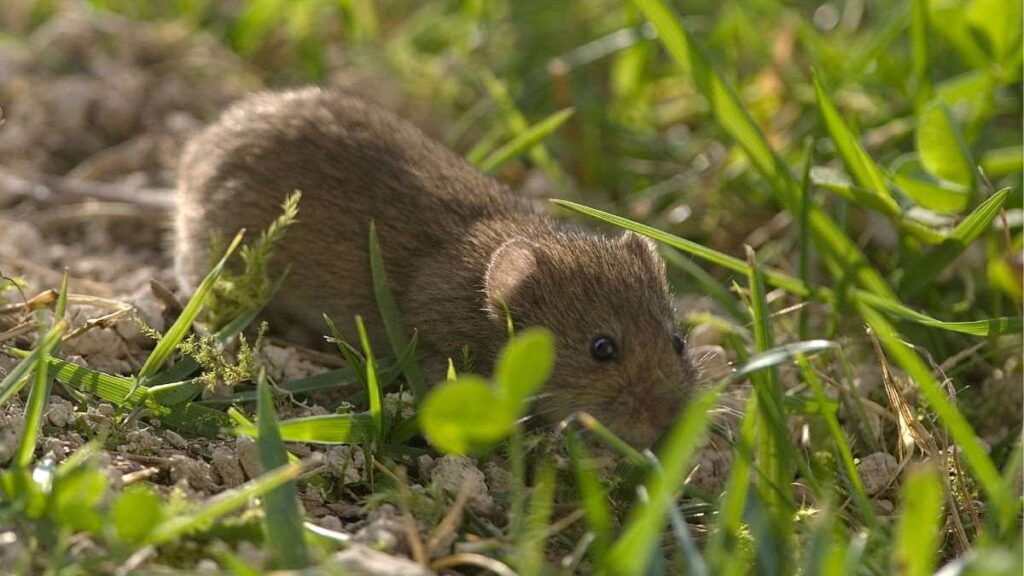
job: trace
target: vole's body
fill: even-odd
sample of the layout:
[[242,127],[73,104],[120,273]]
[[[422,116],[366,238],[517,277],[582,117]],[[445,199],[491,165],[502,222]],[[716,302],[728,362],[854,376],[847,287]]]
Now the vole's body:
[[[299,219],[274,253],[274,260],[291,271],[267,311],[270,318],[316,335],[325,332],[320,313],[329,313],[344,330],[357,313],[367,319],[371,340],[382,350],[388,345],[373,295],[367,247],[369,222],[376,222],[389,280],[407,326],[417,329],[424,367],[433,377],[442,374],[448,358],[460,359],[464,345],[472,350],[476,370],[487,373],[507,333],[503,309],[506,304],[518,326],[544,325],[555,333],[558,353],[554,374],[535,410],[558,419],[576,410],[587,410],[635,444],[650,444],[670,423],[693,376],[689,361],[673,347],[672,313],[661,260],[646,241],[633,234],[612,238],[566,227],[542,215],[413,126],[362,101],[333,92],[309,89],[291,92],[259,94],[232,108],[190,143],[180,163],[176,263],[183,288],[192,291],[210,267],[209,247],[214,234],[228,238],[241,228],[260,230],[280,214],[281,201],[294,190],[302,191]],[[615,339],[615,358],[594,360],[592,346],[599,336]]]

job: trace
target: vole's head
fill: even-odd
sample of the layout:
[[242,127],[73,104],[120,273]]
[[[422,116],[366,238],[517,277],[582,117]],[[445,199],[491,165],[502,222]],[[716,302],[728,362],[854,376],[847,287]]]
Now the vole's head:
[[557,343],[557,358],[551,380],[533,406],[533,412],[555,422],[578,410],[588,412],[636,447],[648,447],[661,436],[679,414],[685,395],[695,379],[695,371],[688,357],[683,337],[676,331],[663,262],[651,241],[630,231],[614,239],[583,233],[560,234],[538,242],[525,239],[510,239],[493,253],[486,275],[485,289],[489,312],[495,321],[505,322],[506,307],[517,327],[542,326],[552,331]]

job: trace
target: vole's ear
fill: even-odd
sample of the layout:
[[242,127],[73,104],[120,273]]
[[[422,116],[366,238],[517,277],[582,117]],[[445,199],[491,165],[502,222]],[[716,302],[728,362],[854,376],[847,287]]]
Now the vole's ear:
[[517,291],[530,276],[534,274],[538,267],[537,252],[538,246],[525,238],[515,238],[507,241],[493,252],[485,276],[485,293],[489,315],[496,320],[503,320],[506,314],[505,310]]
[[639,264],[646,266],[652,266],[654,271],[659,272],[664,270],[664,262],[657,250],[657,246],[655,242],[649,238],[631,231],[627,231],[619,237],[618,241],[629,250]]

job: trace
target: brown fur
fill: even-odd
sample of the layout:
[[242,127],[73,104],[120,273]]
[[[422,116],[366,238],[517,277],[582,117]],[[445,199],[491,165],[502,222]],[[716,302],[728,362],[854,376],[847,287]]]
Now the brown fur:
[[[191,142],[181,160],[175,263],[183,289],[192,291],[209,268],[208,248],[214,233],[228,237],[240,228],[260,230],[279,214],[281,201],[294,189],[303,192],[298,223],[289,231],[273,256],[280,265],[291,265],[291,272],[268,310],[268,316],[316,335],[323,334],[320,312],[327,312],[345,329],[357,313],[365,317],[373,344],[385,350],[387,342],[374,302],[367,252],[368,222],[377,223],[387,273],[406,324],[419,332],[419,347],[427,374],[439,378],[449,357],[458,359],[465,344],[473,351],[477,371],[488,372],[506,335],[504,310],[507,306],[517,327],[545,326],[557,336],[557,359],[552,379],[533,409],[553,422],[579,409],[589,412],[635,445],[650,445],[673,420],[695,375],[686,354],[678,355],[672,347],[672,313],[663,263],[648,240],[631,233],[612,238],[563,225],[545,216],[403,120],[349,96],[316,88],[258,95],[235,106]],[[598,362],[590,357],[590,344],[598,334],[616,338],[621,354],[614,361]]]

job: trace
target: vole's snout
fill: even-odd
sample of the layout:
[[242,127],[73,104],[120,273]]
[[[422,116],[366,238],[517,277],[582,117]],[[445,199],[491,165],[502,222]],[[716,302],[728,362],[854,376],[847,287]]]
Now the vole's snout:
[[654,445],[670,428],[683,409],[684,399],[681,386],[673,386],[666,383],[659,383],[652,386],[648,382],[647,386],[641,385],[637,386],[638,393],[631,396],[624,402],[618,433],[631,444],[639,448],[648,448]]

